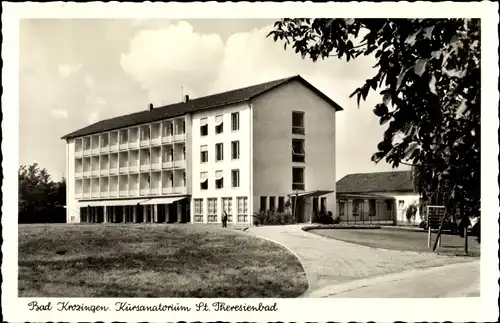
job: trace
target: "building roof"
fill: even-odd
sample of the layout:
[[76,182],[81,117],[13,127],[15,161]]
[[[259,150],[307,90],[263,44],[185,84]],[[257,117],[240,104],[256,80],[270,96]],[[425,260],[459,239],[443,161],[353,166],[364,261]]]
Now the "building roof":
[[207,96],[188,100],[187,102],[181,102],[177,103],[155,108],[151,111],[147,110],[108,119],[100,121],[66,135],[60,139],[68,139],[117,129],[161,120],[175,117],[202,110],[212,108],[248,101],[267,92],[280,86],[295,80],[299,81],[326,101],[337,111],[343,110],[340,106],[308,82],[299,75],[272,81],[238,89]]
[[338,194],[343,193],[364,193],[387,192],[415,192],[413,181],[413,176],[411,171],[392,171],[390,172],[360,173],[346,175],[336,183],[336,191]]

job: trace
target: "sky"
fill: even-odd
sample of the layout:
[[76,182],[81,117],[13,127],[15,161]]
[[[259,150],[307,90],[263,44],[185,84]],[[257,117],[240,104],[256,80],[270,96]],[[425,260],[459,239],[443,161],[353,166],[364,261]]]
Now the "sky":
[[373,111],[374,105],[382,99],[374,92],[358,107],[355,97],[349,98],[350,94],[377,71],[371,67],[376,64],[372,57],[362,57],[348,63],[335,57],[314,63],[289,50],[285,51],[282,44],[273,42],[271,38],[266,38],[275,20],[251,19],[198,19],[194,20],[84,19],[24,19],[20,25],[20,102],[19,120],[20,134],[20,164],[25,165],[35,162],[48,170],[55,181],[65,175],[65,141],[59,138],[66,134],[100,120],[147,109],[149,102],[156,106],[179,102],[182,96],[182,90],[193,98],[299,74],[345,109],[336,115],[336,175],[338,180],[348,173],[390,171],[393,167],[383,161],[377,164],[370,160],[384,131]]

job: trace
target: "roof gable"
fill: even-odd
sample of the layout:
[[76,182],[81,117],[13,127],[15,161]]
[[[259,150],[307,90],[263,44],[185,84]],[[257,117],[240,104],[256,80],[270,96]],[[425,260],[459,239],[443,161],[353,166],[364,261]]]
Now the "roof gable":
[[160,107],[155,108],[150,111],[147,110],[103,120],[63,136],[61,139],[66,139],[84,136],[131,126],[157,121],[207,109],[248,101],[290,81],[298,80],[305,86],[320,96],[338,111],[343,110],[340,106],[300,76],[300,75],[286,78],[229,91],[198,98],[192,99],[187,102],[181,102]]
[[346,175],[336,183],[336,189],[337,193],[363,193],[386,192],[415,192],[413,181],[413,176],[411,171],[395,171],[391,172],[361,173]]

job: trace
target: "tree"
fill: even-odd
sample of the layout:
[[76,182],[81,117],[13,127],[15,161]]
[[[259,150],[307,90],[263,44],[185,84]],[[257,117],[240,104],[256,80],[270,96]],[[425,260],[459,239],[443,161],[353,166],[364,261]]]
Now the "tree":
[[290,46],[298,53],[315,61],[331,57],[344,58],[349,61],[363,55],[374,55],[377,61],[374,75],[352,93],[351,97],[356,96],[358,102],[366,99],[370,91],[380,90],[381,102],[374,107],[374,113],[379,117],[381,125],[389,124],[372,158],[375,163],[384,159],[394,167],[404,164],[414,166],[418,171],[418,186],[423,198],[428,201],[438,201],[447,207],[446,216],[455,215],[455,207],[459,207],[463,218],[479,215],[480,195],[480,35],[480,19],[283,19],[276,22],[268,37],[284,43],[285,50]]
[[53,182],[50,177],[46,169],[41,169],[37,163],[27,166],[21,165],[18,172],[19,184],[19,194],[18,198],[19,208],[19,222],[46,222],[46,217],[50,222],[51,213],[57,208],[65,205],[66,195],[66,182],[64,178],[59,182]]

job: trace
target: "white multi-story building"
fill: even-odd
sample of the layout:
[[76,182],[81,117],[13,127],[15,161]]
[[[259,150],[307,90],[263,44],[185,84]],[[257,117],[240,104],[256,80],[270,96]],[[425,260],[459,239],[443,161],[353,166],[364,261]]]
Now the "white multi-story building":
[[156,108],[151,105],[144,111],[101,121],[64,136],[67,143],[67,221],[71,223],[88,222],[169,222],[220,223],[223,211],[227,211],[229,223],[252,225],[252,215],[259,210],[283,211],[286,201],[290,201],[299,222],[310,222],[319,210],[335,212],[335,113],[342,108],[298,75],[249,87],[190,100],[187,96],[183,102]]

